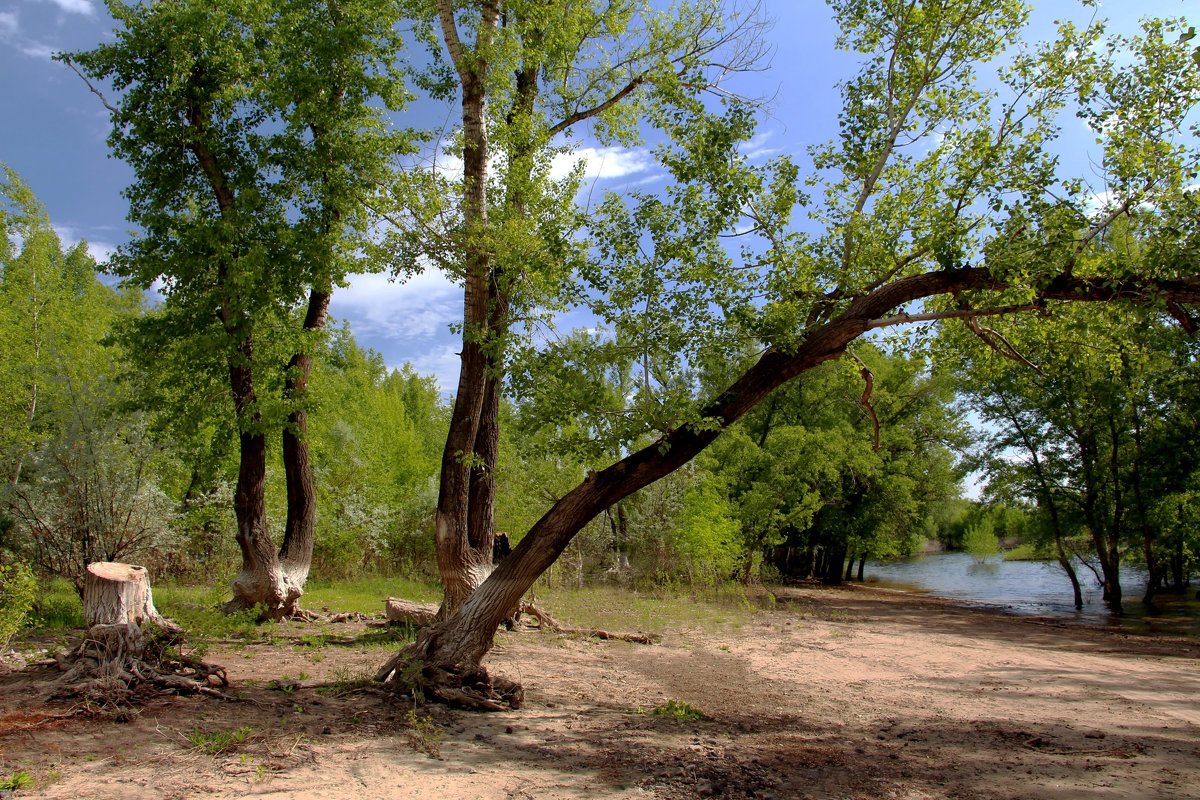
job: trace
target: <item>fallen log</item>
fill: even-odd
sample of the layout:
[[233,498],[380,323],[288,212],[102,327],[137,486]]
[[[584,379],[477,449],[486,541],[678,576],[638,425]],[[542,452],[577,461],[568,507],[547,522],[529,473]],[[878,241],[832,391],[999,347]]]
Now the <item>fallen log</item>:
[[412,624],[417,627],[422,627],[432,624],[437,616],[439,606],[432,604],[423,604],[392,597],[388,597],[385,602],[385,615],[389,623],[395,622]]
[[654,644],[661,640],[662,636],[658,634],[632,633],[619,633],[611,632],[600,629],[571,627],[562,625],[552,615],[533,604],[522,601],[517,617],[522,613],[532,615],[538,622],[539,630],[565,634],[596,638],[604,640],[615,640],[646,644]]

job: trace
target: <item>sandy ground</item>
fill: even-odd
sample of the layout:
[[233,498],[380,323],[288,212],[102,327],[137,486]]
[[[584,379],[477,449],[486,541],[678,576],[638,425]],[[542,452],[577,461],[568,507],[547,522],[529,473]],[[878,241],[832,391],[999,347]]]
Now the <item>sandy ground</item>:
[[[526,684],[528,705],[516,712],[487,715],[411,706],[368,689],[339,693],[303,688],[288,692],[252,684],[287,675],[325,681],[370,672],[388,651],[356,646],[303,647],[288,643],[212,650],[206,658],[226,666],[241,703],[194,697],[154,699],[126,722],[91,719],[63,705],[42,705],[37,673],[0,678],[0,781],[21,769],[36,778],[15,797],[168,799],[253,797],[372,800],[379,798],[729,798],[1073,800],[1200,797],[1200,641],[1156,639],[954,607],[944,602],[864,589],[787,589],[773,608],[752,613],[744,624],[666,631],[663,643],[651,646],[583,640],[528,631],[501,635],[488,668]],[[241,729],[245,738],[213,756],[196,749],[188,737]],[[703,711],[706,720],[679,720],[646,713],[671,700]]]

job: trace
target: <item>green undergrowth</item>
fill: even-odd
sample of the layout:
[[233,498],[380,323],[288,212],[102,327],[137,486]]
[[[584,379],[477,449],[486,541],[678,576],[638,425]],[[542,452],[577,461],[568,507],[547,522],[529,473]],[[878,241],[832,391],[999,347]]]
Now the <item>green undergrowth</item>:
[[326,607],[331,612],[360,612],[374,615],[382,613],[385,599],[389,596],[399,597],[417,602],[437,603],[441,598],[440,583],[398,577],[366,576],[354,580],[334,581],[311,579],[306,586],[301,602],[303,608],[322,612]]
[[1023,543],[1004,552],[1003,557],[1004,561],[1044,561],[1052,558],[1053,556],[1048,545],[1041,545],[1030,543]]
[[[682,589],[677,592],[662,587],[648,591],[609,585],[580,587],[538,587],[527,597],[567,626],[623,631],[663,632],[668,631],[739,629],[755,614],[755,601],[742,586],[717,587],[698,594]],[[248,643],[281,641],[316,652],[330,646],[391,647],[413,640],[413,631],[406,626],[370,629],[350,638],[341,627],[318,623],[305,625],[256,622],[254,611],[226,614],[219,607],[229,596],[225,580],[212,587],[182,586],[164,582],[152,586],[157,610],[179,623],[192,638],[244,640]],[[382,614],[385,597],[394,596],[420,602],[437,603],[441,596],[437,583],[400,578],[370,576],[339,582],[310,580],[300,606],[320,614],[362,612],[376,617]],[[69,583],[58,579],[41,587],[28,629],[54,632],[84,627],[81,602]]]
[[82,601],[71,584],[63,579],[55,579],[48,581],[40,581],[34,601],[32,611],[27,623],[27,629],[35,631],[50,631],[83,627],[85,623],[83,614]]

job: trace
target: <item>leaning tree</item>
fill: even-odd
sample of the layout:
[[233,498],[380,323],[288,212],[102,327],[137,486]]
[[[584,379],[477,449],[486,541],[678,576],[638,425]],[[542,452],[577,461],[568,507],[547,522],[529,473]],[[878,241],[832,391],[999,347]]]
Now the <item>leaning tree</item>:
[[[665,107],[660,118],[672,141],[658,156],[675,181],[663,194],[608,199],[596,215],[590,259],[577,276],[594,313],[611,327],[639,333],[646,352],[674,352],[680,364],[698,364],[707,353],[740,351],[747,339],[761,343],[761,355],[723,390],[706,399],[689,394],[685,377],[647,369],[628,416],[628,442],[650,436],[653,442],[588,475],[535,523],[516,548],[455,612],[431,626],[380,670],[379,677],[401,686],[416,681],[429,695],[480,708],[497,708],[520,687],[492,683],[481,664],[499,623],[588,521],[618,500],[679,468],[781,384],[846,352],[856,340],[875,331],[1030,312],[1051,314],[1062,301],[1146,304],[1192,328],[1191,308],[1200,302],[1200,204],[1192,184],[1198,165],[1196,108],[1200,95],[1200,61],[1177,24],[1153,20],[1138,37],[1104,37],[1099,27],[1060,26],[1055,42],[1033,48],[1018,45],[1028,9],[1016,0],[835,0],[831,3],[842,31],[838,45],[861,54],[861,71],[840,86],[845,103],[836,140],[810,150],[813,170],[806,180],[786,157],[756,168],[738,149],[755,128],[750,113],[735,105],[718,114],[687,106]],[[1054,147],[1061,115],[1078,114],[1102,143],[1103,192],[1060,172]],[[1147,217],[1147,258],[1138,266],[1084,258],[1117,218],[1135,212]],[[808,212],[811,234],[798,231],[790,222],[797,204]],[[723,245],[731,234],[761,242],[731,254]],[[997,81],[977,81],[983,64],[998,63]]]

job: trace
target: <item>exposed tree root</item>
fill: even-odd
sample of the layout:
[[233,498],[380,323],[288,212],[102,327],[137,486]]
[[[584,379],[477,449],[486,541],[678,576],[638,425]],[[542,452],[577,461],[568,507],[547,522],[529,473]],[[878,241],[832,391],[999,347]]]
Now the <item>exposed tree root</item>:
[[322,615],[315,612],[303,609],[297,605],[281,619],[289,621],[300,622],[313,622],[325,619]]
[[599,629],[579,628],[564,626],[556,620],[547,612],[530,603],[522,602],[519,610],[515,616],[519,618],[522,613],[532,615],[538,622],[538,628],[545,631],[596,638],[606,640],[617,640],[645,644],[654,644],[661,640],[661,634],[627,633],[616,633]]
[[54,696],[81,698],[94,713],[125,714],[138,700],[157,694],[203,694],[224,699],[233,699],[218,690],[228,685],[225,669],[181,654],[175,646],[179,642],[176,634],[153,628],[145,629],[133,624],[101,624],[92,626],[83,640],[73,650],[55,657],[59,667],[64,674],[55,681]]
[[524,699],[524,691],[520,684],[501,678],[492,678],[480,664],[467,661],[462,664],[438,655],[439,626],[428,626],[419,632],[416,641],[397,652],[375,675],[375,680],[383,683],[391,692],[419,696],[428,701],[440,702],[460,709],[493,712],[520,708]]

